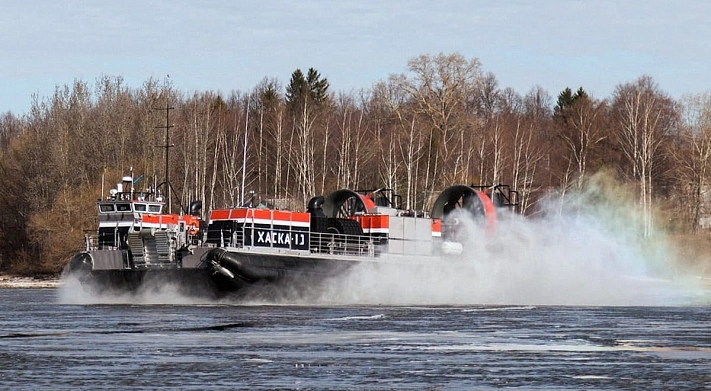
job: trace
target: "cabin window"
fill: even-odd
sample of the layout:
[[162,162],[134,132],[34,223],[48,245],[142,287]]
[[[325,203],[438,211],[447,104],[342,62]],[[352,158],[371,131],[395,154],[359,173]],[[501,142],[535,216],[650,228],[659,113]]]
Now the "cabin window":
[[108,213],[113,212],[115,211],[114,204],[100,204],[99,207],[101,213]]
[[145,212],[147,207],[146,204],[136,204],[138,203],[134,204],[134,210],[137,212]]
[[124,203],[126,204],[120,203],[122,204],[116,204],[116,210],[120,212],[132,211],[131,210],[131,205],[128,203]]
[[148,205],[148,208],[149,212],[154,213],[160,213],[161,211],[161,205]]

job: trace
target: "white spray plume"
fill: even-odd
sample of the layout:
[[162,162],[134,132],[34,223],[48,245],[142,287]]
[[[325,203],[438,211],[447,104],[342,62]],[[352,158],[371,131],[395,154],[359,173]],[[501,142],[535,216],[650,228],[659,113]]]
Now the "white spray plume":
[[92,305],[195,305],[215,304],[215,301],[205,296],[195,296],[182,293],[180,287],[173,283],[159,279],[145,281],[136,291],[122,291],[101,289],[91,285],[83,285],[73,274],[66,274],[62,277],[63,283],[58,292],[58,301],[63,304]]
[[325,294],[318,297],[316,302],[398,305],[461,305],[484,304],[519,305],[666,305],[695,304],[708,299],[694,277],[686,275],[676,267],[671,251],[663,235],[656,234],[651,238],[642,238],[639,232],[640,221],[634,205],[621,189],[605,179],[594,178],[583,191],[560,198],[552,197],[545,204],[539,217],[531,218],[510,214],[501,215],[493,235],[478,223],[459,215],[460,221],[465,222],[468,239],[462,243],[463,251],[461,255],[442,257],[436,261],[413,258],[413,263],[430,262],[426,267],[389,264],[363,264],[346,275],[328,282]]

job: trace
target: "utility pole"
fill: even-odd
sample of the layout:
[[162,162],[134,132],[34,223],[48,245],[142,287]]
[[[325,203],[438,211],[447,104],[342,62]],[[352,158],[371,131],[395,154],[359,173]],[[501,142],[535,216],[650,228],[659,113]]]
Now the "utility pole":
[[170,129],[174,127],[174,125],[171,125],[169,119],[170,111],[175,109],[168,104],[168,99],[166,99],[166,106],[163,108],[154,108],[157,110],[165,110],[165,125],[161,126],[156,126],[155,129],[165,129],[165,144],[156,147],[165,148],[165,176],[166,198],[166,202],[168,206],[168,213],[172,213],[171,202],[171,189],[172,187],[169,180],[169,151],[171,147],[174,147],[174,144],[170,144]]
[[249,116],[249,112],[250,96],[248,96],[247,101],[246,115],[244,133],[243,156],[242,174],[241,193],[241,199],[240,206],[243,206],[245,203],[245,191],[246,169],[246,164],[247,148],[248,136]]

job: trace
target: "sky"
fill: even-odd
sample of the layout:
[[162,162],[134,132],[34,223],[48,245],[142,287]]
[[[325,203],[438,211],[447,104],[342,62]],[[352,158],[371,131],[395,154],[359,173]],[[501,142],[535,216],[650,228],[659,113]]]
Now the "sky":
[[169,83],[184,93],[213,91],[225,94],[249,91],[265,78],[275,78],[285,85],[295,69],[315,68],[329,81],[332,91],[355,92],[387,79],[390,74],[407,73],[407,61],[422,54],[459,53],[467,59],[479,59],[485,72],[493,72],[502,88],[511,87],[522,95],[539,85],[554,98],[565,88],[583,87],[594,98],[611,98],[616,85],[633,82],[642,75],[650,75],[662,90],[674,98],[711,91],[711,0],[668,1],[664,0],[518,0],[502,1],[480,0],[369,0],[347,1],[287,0],[232,1],[92,0],[80,1],[0,0],[0,113],[27,114],[35,98],[40,102],[51,97],[56,88],[81,80],[92,86],[100,76],[122,77],[128,87],[138,89],[150,78]]

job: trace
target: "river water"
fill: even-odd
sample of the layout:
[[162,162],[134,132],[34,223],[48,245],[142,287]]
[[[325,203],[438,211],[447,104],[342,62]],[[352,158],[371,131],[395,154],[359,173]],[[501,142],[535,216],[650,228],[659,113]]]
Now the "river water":
[[676,306],[509,306],[485,305],[435,306],[363,306],[249,305],[235,303],[151,304],[66,304],[60,298],[58,289],[0,289],[0,389],[129,389],[136,390],[177,389],[192,390],[257,389],[468,390],[499,388],[538,389],[711,389],[711,307],[704,305]]

